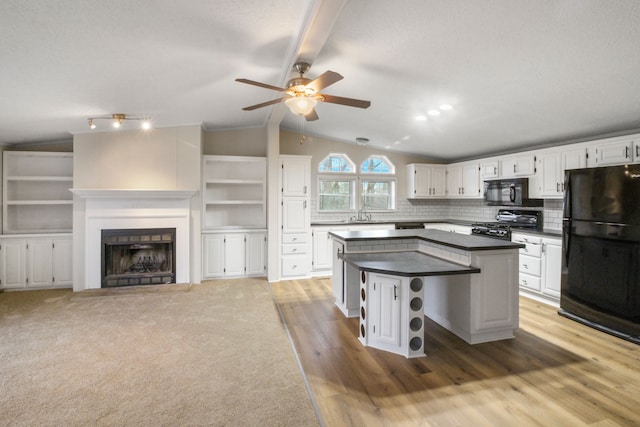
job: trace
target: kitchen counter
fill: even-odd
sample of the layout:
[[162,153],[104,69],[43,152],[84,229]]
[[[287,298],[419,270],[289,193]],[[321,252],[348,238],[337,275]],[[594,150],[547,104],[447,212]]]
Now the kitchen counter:
[[448,261],[416,251],[408,252],[372,253],[345,253],[338,255],[341,259],[363,271],[382,273],[405,277],[451,275],[461,274],[480,273],[480,269],[475,267],[466,266]]
[[374,230],[352,231],[334,231],[329,233],[334,237],[346,242],[368,241],[374,239],[383,239],[391,242],[395,240],[416,239],[467,251],[479,251],[523,248],[525,245],[504,240],[472,235],[467,235],[436,230],[428,230],[415,229],[411,230]]

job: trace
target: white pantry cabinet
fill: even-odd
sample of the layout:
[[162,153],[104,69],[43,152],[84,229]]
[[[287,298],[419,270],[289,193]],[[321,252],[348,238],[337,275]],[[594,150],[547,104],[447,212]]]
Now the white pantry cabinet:
[[22,236],[0,237],[0,289],[31,289],[64,288],[72,287],[72,235],[62,235],[32,236],[26,237]]
[[3,234],[32,233],[62,233],[71,232],[72,226],[72,219],[73,197],[70,189],[73,185],[73,153],[13,151],[4,151],[3,156]]
[[408,164],[406,169],[407,171],[407,198],[411,199],[422,198],[446,198],[446,177],[447,165],[417,164]]
[[203,233],[203,279],[227,277],[261,276],[266,274],[266,231],[253,231],[246,231],[219,233]]
[[279,211],[279,216],[281,232],[280,277],[286,279],[300,277],[308,277],[311,270],[311,233],[310,210],[310,172],[311,158],[307,156],[296,156],[282,155],[280,159],[281,170],[280,179],[281,193]]

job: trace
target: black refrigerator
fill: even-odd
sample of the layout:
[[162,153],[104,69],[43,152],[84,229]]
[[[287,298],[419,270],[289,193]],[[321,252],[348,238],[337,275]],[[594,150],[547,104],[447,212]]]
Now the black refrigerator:
[[567,317],[603,331],[640,344],[640,164],[570,170],[565,173],[565,185],[563,225],[563,260],[561,288],[560,314]]

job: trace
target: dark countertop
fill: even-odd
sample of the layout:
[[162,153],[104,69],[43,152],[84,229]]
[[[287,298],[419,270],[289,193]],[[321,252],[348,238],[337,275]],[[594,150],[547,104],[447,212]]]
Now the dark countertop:
[[339,255],[344,261],[356,267],[361,270],[407,277],[451,275],[476,273],[480,273],[481,269],[474,267],[469,267],[444,260],[415,251],[409,252],[369,253],[348,253]]
[[[483,222],[481,221],[476,221],[444,219],[438,220],[431,219],[429,220],[381,220],[359,221],[335,221],[331,220],[323,221],[316,221],[311,223],[311,226],[353,225],[382,224],[411,224],[420,223],[424,224],[433,223],[445,223],[470,227],[475,222]],[[562,237],[562,231],[553,229],[541,229],[521,228],[513,227],[512,232],[554,237]]]
[[440,244],[451,247],[469,251],[508,249],[516,249],[525,247],[524,245],[504,240],[473,235],[468,235],[428,229],[410,229],[408,230],[373,230],[351,231],[334,231],[330,232],[331,235],[343,241],[353,241],[405,239],[415,238]]

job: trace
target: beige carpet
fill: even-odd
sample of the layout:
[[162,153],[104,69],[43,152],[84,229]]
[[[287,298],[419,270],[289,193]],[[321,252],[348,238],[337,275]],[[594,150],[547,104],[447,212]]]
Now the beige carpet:
[[266,282],[257,278],[230,281],[215,281],[193,286],[162,287],[148,292],[141,290],[74,293],[64,290],[0,293],[0,426],[62,425],[173,426],[179,425],[252,426],[313,426],[318,424],[305,384]]

